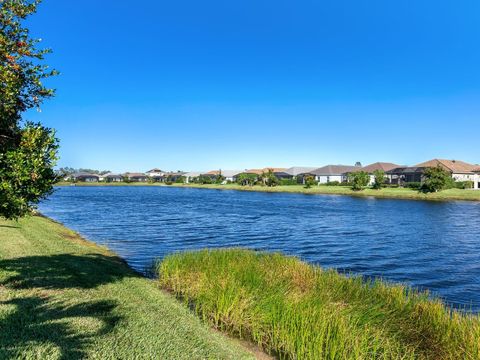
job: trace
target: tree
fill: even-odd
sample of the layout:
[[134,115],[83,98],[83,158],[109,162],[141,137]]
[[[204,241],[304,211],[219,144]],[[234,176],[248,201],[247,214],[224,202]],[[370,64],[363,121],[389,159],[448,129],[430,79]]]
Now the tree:
[[381,189],[384,185],[385,181],[385,172],[382,170],[378,169],[373,172],[374,178],[374,180],[373,189],[377,189],[377,190]]
[[352,186],[352,190],[357,191],[363,190],[369,183],[370,181],[370,176],[367,172],[363,171],[356,171],[358,172],[353,172],[349,174],[349,180]]
[[263,184],[269,187],[273,187],[279,185],[280,181],[279,180],[275,175],[271,169],[267,169],[269,170],[267,172],[263,172],[260,178]]
[[438,167],[429,168],[424,171],[423,178],[424,180],[421,189],[424,192],[437,192],[446,188],[451,187],[453,181],[450,173],[444,169],[440,166],[436,166]]
[[42,84],[42,80],[58,73],[42,63],[49,50],[36,48],[40,40],[30,38],[28,30],[23,24],[29,15],[35,13],[40,0],[2,0],[0,4],[0,215],[8,219],[14,219],[28,214],[40,200],[50,194],[57,177],[53,169],[57,159],[58,143],[54,130],[23,120],[23,114],[30,109],[40,107],[44,100],[53,96],[55,92]]
[[258,176],[254,174],[242,173],[243,174],[239,174],[237,178],[237,183],[242,186],[253,186],[258,180]]
[[315,179],[314,177],[310,175],[306,175],[304,178],[304,184],[306,189],[310,188],[316,184]]

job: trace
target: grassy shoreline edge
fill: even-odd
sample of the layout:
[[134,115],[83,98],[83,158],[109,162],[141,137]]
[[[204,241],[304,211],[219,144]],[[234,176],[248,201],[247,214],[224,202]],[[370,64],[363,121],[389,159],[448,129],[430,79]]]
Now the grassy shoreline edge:
[[54,221],[42,216],[34,216],[16,221],[0,220],[0,358],[78,359],[91,358],[159,358],[182,359],[254,359],[254,355],[237,341],[215,331],[204,324],[187,308],[159,287],[157,283],[140,275],[129,267],[125,261],[109,250],[84,239],[73,231]]
[[187,252],[169,255],[157,267],[161,285],[176,295],[192,308],[207,323],[221,330],[256,343],[268,352],[285,359],[480,359],[480,318],[476,315],[466,314],[447,308],[439,299],[430,299],[426,294],[407,287],[385,283],[380,280],[367,282],[359,277],[349,277],[305,263],[296,258],[274,253],[265,253],[242,249],[219,249]]
[[[274,193],[288,193],[312,195],[331,195],[348,196],[362,198],[371,198],[409,200],[432,201],[480,201],[480,191],[455,189],[450,189],[435,193],[424,194],[412,189],[402,188],[385,188],[380,190],[368,189],[361,191],[353,191],[349,187],[339,186],[314,186],[308,189],[301,185],[294,185],[270,187],[262,186],[242,186],[235,184],[218,185],[216,184],[207,184],[203,185],[197,184],[176,184],[168,185],[156,183],[151,184],[145,183],[78,183],[74,186],[88,187],[95,186],[101,187],[118,186],[153,186],[183,188],[207,189],[220,190],[228,190],[261,192]],[[62,182],[55,186],[70,186],[70,183]]]

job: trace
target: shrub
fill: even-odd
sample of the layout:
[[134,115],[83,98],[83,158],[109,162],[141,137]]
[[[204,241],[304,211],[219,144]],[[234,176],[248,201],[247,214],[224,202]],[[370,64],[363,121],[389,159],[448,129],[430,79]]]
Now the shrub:
[[473,189],[474,187],[474,182],[472,181],[458,181],[454,182],[454,188],[461,189]]
[[280,185],[284,186],[297,185],[298,185],[298,181],[295,179],[291,179],[283,178],[285,179],[280,179]]
[[170,180],[168,180],[164,182],[166,183],[164,184],[169,185],[173,185],[173,182]]
[[332,182],[328,182],[323,185],[330,186],[339,186],[341,183],[338,181],[330,181]]
[[356,171],[358,172],[353,172],[349,174],[349,181],[351,184],[352,190],[356,191],[360,191],[362,190],[369,184],[370,180],[370,176],[367,172],[363,171]]
[[422,185],[422,183],[420,182],[407,182],[409,183],[405,183],[404,187],[417,190],[421,189]]

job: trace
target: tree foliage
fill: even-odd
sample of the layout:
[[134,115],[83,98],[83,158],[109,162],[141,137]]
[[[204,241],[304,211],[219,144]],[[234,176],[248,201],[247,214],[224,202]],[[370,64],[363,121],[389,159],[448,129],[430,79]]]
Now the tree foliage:
[[436,166],[438,167],[429,168],[425,170],[423,176],[424,180],[421,189],[424,192],[437,192],[445,189],[451,186],[453,182],[451,174],[440,166]]
[[373,172],[374,178],[374,183],[372,187],[375,189],[379,190],[380,189],[384,186],[385,182],[385,172],[382,170],[378,169]]
[[304,184],[306,189],[310,188],[316,184],[315,179],[314,177],[310,175],[306,175],[304,178]]
[[254,174],[242,173],[243,174],[239,174],[237,178],[237,182],[239,185],[246,186],[253,186],[258,180],[258,176]]
[[357,171],[349,174],[349,182],[351,183],[352,189],[352,190],[357,191],[363,190],[369,183],[370,181],[370,176],[367,172],[363,171]]
[[262,173],[260,177],[260,179],[264,185],[268,186],[269,187],[273,187],[279,185],[280,181],[279,180],[275,175],[271,169],[268,169],[268,171]]
[[30,212],[37,203],[51,192],[56,176],[52,169],[57,159],[58,141],[53,130],[34,123],[28,122],[23,119],[25,112],[33,108],[39,108],[43,101],[53,96],[54,91],[45,87],[41,81],[57,73],[42,62],[50,50],[36,47],[41,40],[31,38],[24,23],[28,16],[35,12],[40,1],[18,0],[1,0],[0,5],[0,216],[11,219],[23,216]]

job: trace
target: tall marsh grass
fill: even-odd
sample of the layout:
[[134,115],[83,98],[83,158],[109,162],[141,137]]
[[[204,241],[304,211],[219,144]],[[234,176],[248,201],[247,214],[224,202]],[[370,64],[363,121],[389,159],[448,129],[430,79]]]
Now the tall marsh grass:
[[323,270],[294,258],[275,253],[262,253],[241,249],[223,249],[181,253],[168,256],[157,267],[160,282],[163,287],[185,301],[206,322],[220,330],[257,344],[267,352],[283,359],[466,359],[480,359],[480,321],[477,316],[464,314],[450,310],[438,300],[430,300],[427,295],[402,286],[395,286],[379,281],[366,281],[359,277],[346,277],[332,270]]

